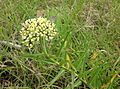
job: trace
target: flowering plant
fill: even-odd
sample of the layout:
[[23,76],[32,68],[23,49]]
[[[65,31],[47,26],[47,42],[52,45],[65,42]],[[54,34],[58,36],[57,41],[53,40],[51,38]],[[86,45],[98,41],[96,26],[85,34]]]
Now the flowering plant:
[[26,20],[25,23],[22,24],[22,27],[20,31],[20,34],[22,38],[22,43],[28,47],[30,48],[34,48],[33,47],[36,42],[39,42],[41,37],[45,38],[45,40],[50,41],[48,40],[52,40],[57,33],[55,26],[55,24],[51,22],[52,21],[45,19],[47,18],[40,17],[39,18],[35,18]]

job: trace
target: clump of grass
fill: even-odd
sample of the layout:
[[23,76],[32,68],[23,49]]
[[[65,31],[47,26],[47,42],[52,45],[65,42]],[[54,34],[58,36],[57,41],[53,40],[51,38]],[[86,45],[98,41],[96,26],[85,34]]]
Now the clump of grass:
[[[22,0],[18,1],[10,0],[3,0],[1,5],[2,9],[0,11],[1,12],[0,19],[0,33],[1,31],[0,40],[2,41],[6,41],[6,43],[0,45],[0,77],[1,85],[0,83],[1,88],[11,88],[46,89],[82,89],[91,88],[89,89],[99,88],[97,89],[104,88],[115,89],[119,87],[119,67],[120,63],[119,50],[119,32],[120,34],[119,25],[119,1],[101,0],[102,1],[94,0],[85,0],[87,1],[81,0],[74,0],[60,1],[59,5],[58,7],[56,4],[58,1],[52,2],[47,2],[43,0],[42,1],[36,0],[30,1],[32,0]],[[52,16],[56,17],[55,21],[56,27],[59,33],[52,41],[48,41],[44,40],[38,45],[34,46],[32,52],[31,50],[27,50],[24,46],[20,44],[21,42],[19,33],[21,28],[21,23],[28,19],[35,18],[36,16],[36,11],[39,6],[45,10],[43,17],[48,18],[52,17]],[[21,46],[19,50],[13,47],[17,44]],[[8,44],[10,41],[13,45]],[[54,6],[50,6],[51,3]],[[118,14],[118,16],[115,15]]]

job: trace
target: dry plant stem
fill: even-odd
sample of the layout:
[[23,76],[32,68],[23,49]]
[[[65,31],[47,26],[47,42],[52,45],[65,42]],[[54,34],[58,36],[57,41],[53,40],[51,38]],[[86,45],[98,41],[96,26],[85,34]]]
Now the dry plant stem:
[[15,44],[11,42],[4,41],[0,41],[0,44],[7,46],[10,46],[19,50],[21,49],[21,45]]

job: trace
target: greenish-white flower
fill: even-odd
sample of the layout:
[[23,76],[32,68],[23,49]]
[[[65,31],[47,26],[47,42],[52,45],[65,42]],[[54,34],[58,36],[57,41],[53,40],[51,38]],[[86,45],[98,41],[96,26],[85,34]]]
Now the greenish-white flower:
[[22,27],[20,31],[20,34],[22,39],[22,43],[30,48],[32,48],[37,41],[38,43],[41,37],[45,38],[45,40],[48,40],[46,41],[51,40],[55,37],[55,36],[57,33],[55,26],[55,24],[51,22],[52,21],[45,19],[47,18],[39,17],[40,18],[35,18],[26,20],[22,25]]

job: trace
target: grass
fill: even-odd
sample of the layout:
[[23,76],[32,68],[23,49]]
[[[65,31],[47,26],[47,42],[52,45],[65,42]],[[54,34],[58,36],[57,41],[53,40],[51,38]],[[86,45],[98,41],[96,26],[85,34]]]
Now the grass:
[[[120,34],[120,16],[119,18],[120,12],[120,4],[119,0],[16,0],[4,0],[0,2],[0,41],[5,41],[23,46],[19,50],[15,48],[10,45],[5,45],[1,44],[0,47],[0,88],[5,89],[65,89],[119,89],[120,83]],[[38,16],[42,16],[51,19],[56,16],[55,23],[58,30],[58,36],[50,42],[44,41],[40,41],[41,44],[37,46],[33,49],[29,50],[21,44],[21,38],[19,34],[21,27],[21,23],[28,19],[37,17]]]

